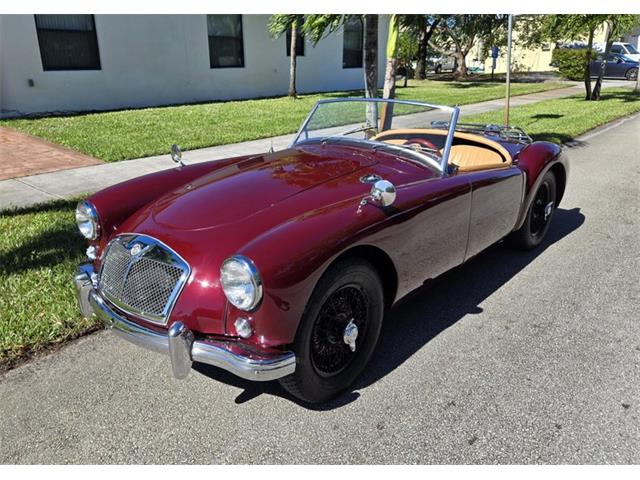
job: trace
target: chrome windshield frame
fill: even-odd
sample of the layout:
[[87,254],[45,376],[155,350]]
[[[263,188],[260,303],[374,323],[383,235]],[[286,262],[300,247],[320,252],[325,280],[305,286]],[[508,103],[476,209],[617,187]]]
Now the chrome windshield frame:
[[[353,102],[364,102],[387,103],[400,104],[418,106],[445,111],[451,114],[448,131],[441,159],[439,164],[432,159],[425,155],[420,156],[425,158],[430,165],[435,166],[444,177],[448,174],[448,160],[453,142],[460,111],[459,107],[432,104],[416,101],[374,98],[353,98],[325,99],[317,101],[299,128],[291,144],[292,147],[309,139],[307,126],[320,105],[330,103]],[[364,144],[371,144],[375,145],[383,142],[375,142],[364,140]],[[400,151],[406,151],[406,149],[397,148]],[[301,140],[302,135],[306,137]]]

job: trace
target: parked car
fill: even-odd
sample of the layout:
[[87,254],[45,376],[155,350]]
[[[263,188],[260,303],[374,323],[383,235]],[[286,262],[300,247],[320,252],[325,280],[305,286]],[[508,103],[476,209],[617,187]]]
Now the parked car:
[[278,380],[291,394],[305,402],[324,402],[350,387],[368,364],[380,334],[384,313],[403,296],[504,239],[521,248],[531,250],[542,243],[564,194],[569,165],[558,144],[533,141],[520,129],[488,125],[458,124],[459,108],[415,102],[372,99],[332,99],[317,102],[288,149],[184,166],[177,148],[172,153],[178,167],[144,176],[105,189],[80,202],[76,212],[77,227],[89,243],[87,258],[74,277],[81,309],[86,317],[95,313],[114,332],[135,344],[169,355],[174,377],[185,378],[194,362],[202,362],[254,381]]
[[[636,80],[638,73],[640,63],[620,54],[609,54],[607,57],[607,61],[605,67],[605,72],[604,76],[608,78],[623,78],[627,80]],[[595,60],[591,62],[590,69],[590,73],[592,77],[596,77],[599,74],[604,56],[603,54],[598,54]]]
[[636,62],[640,62],[640,53],[635,46],[630,43],[624,42],[613,42],[610,52],[613,54],[617,54],[625,56]]
[[432,57],[427,59],[427,66],[435,72],[433,73],[439,74],[445,71],[453,72],[456,68],[457,64],[455,57],[451,56],[443,56],[441,57]]

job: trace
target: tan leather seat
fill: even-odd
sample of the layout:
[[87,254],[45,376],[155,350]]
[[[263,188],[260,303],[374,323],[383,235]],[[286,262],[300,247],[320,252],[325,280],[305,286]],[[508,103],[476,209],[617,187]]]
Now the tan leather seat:
[[[455,132],[454,137],[458,140],[465,140],[474,143],[474,145],[453,145],[450,152],[449,163],[456,166],[460,172],[466,172],[497,168],[507,167],[512,164],[512,159],[507,149],[498,142],[489,139],[481,135],[463,132]],[[424,135],[431,135],[446,136],[448,132],[438,129],[396,129],[384,131],[371,139],[374,140],[398,144],[411,141],[393,136]]]
[[505,161],[501,155],[497,152],[480,146],[464,145],[455,145],[451,147],[449,158],[449,164],[457,166],[459,172],[465,172],[489,169],[498,168],[509,166],[510,162]]

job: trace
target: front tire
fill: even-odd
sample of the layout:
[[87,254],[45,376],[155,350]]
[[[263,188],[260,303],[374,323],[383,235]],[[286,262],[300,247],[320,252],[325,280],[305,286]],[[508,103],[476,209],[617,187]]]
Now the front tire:
[[638,73],[639,69],[637,68],[633,68],[629,70],[628,70],[625,75],[627,80],[632,81],[636,80],[637,78]]
[[548,231],[556,209],[556,179],[554,173],[550,171],[545,174],[541,183],[527,212],[525,220],[521,228],[511,234],[510,238],[511,242],[515,247],[526,250],[532,249],[536,247],[542,242]]
[[297,363],[295,372],[280,380],[281,385],[292,395],[307,403],[322,403],[336,396],[348,388],[363,371],[374,350],[380,333],[384,312],[384,299],[382,285],[377,272],[369,262],[361,259],[346,259],[335,264],[323,275],[315,289],[305,311],[293,345]]

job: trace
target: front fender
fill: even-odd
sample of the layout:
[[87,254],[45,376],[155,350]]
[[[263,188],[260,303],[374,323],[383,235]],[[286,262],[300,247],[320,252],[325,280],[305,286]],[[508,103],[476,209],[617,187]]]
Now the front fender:
[[[258,265],[264,286],[263,300],[259,309],[249,316],[255,328],[255,335],[261,344],[272,346],[289,344],[293,342],[300,321],[316,284],[323,273],[335,258],[352,246],[366,244],[373,234],[384,227],[385,213],[377,207],[367,206],[358,212],[358,199],[353,198],[303,214],[284,223],[256,238],[242,248],[239,253],[248,256]],[[246,313],[229,306],[227,318],[227,331],[234,332],[234,321],[240,316],[247,317]]]

